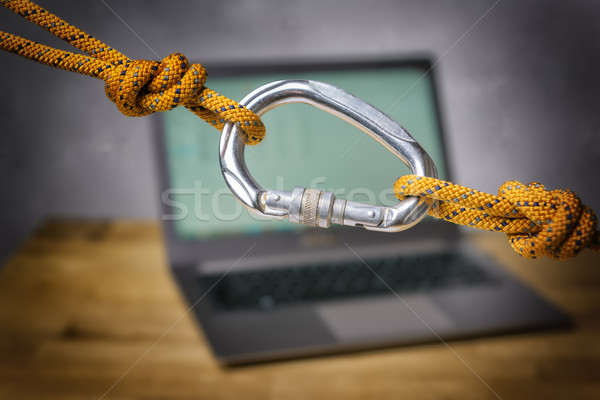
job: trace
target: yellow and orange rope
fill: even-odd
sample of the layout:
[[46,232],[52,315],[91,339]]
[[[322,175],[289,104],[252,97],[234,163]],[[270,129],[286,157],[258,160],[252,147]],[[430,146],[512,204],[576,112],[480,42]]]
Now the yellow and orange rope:
[[560,260],[573,257],[586,247],[600,252],[600,234],[597,229],[597,218],[591,209],[583,204],[578,196],[570,190],[558,190],[550,191],[537,182],[524,185],[515,181],[508,181],[500,187],[498,197],[437,179],[411,175],[399,178],[395,183],[394,192],[399,199],[409,196],[416,196],[434,199],[437,203],[429,212],[432,216],[458,224],[477,228],[506,233],[514,250],[528,259],[544,256]]
[[[265,127],[258,116],[238,103],[205,87],[206,71],[200,64],[190,64],[182,54],[175,53],[160,61],[132,60],[98,40],[27,0],[0,0],[3,6],[47,30],[88,55],[83,55],[56,49],[4,32],[0,32],[0,48],[46,65],[79,73],[104,80],[106,94],[126,116],[143,116],[158,111],[166,111],[182,105],[218,129],[222,129],[226,121],[232,121],[244,130],[246,144],[257,144],[265,136]],[[600,237],[594,212],[582,203],[576,194],[568,190],[547,191],[540,183],[524,185],[518,182],[506,182],[496,196],[432,178],[411,175],[399,178],[394,187],[395,194],[400,199],[409,196],[428,197],[437,203],[430,211],[431,216],[462,225],[506,233],[515,251],[527,258],[547,257],[558,259],[573,257],[586,247],[600,252]]]
[[128,116],[143,116],[158,111],[166,111],[182,105],[218,129],[222,129],[226,121],[232,121],[242,128],[246,135],[245,139],[248,144],[255,144],[261,141],[265,134],[265,127],[258,116],[238,103],[204,86],[207,77],[205,68],[199,64],[192,64],[180,53],[172,54],[161,61],[131,60],[119,52],[28,0],[1,0],[2,5],[17,14],[43,28],[87,54],[83,55],[56,49],[4,32],[0,31],[0,45],[2,49],[50,66],[102,79],[106,82],[105,91],[109,99],[114,102],[122,113]]

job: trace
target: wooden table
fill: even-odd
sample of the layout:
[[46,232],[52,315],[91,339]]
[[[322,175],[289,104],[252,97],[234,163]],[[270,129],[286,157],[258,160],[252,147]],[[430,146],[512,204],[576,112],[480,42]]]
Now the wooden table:
[[449,348],[439,343],[417,346],[226,369],[215,362],[199,329],[191,316],[168,271],[159,224],[152,222],[111,221],[72,221],[56,220],[46,222],[0,271],[0,399],[13,399],[385,399],[600,399],[600,255],[587,251],[573,260],[559,263],[545,260],[525,260],[513,253],[501,234],[476,234],[475,240],[521,277],[572,315],[576,323],[574,330],[523,334],[474,340],[448,342]]

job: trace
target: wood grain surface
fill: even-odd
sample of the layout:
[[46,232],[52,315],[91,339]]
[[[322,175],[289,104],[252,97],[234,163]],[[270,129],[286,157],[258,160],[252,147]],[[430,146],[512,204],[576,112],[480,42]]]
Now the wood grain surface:
[[199,328],[188,310],[169,272],[159,224],[154,222],[69,220],[48,220],[0,270],[0,399],[366,399],[596,399],[600,398],[600,255],[586,251],[575,259],[563,262],[523,259],[513,253],[502,235],[485,233],[472,236],[478,244],[523,279],[570,314],[576,323],[570,330],[529,333],[432,344],[224,369],[216,363]]

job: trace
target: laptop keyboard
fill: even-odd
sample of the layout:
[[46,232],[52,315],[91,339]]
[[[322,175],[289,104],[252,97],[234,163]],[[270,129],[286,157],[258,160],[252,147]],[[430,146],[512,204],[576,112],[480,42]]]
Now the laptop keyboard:
[[484,270],[458,254],[454,253],[441,253],[398,258],[387,258],[351,261],[316,264],[296,267],[278,268],[244,272],[231,272],[224,276],[218,275],[204,276],[199,278],[203,290],[210,290],[209,295],[216,307],[226,310],[253,309],[271,310],[278,306],[307,302],[333,300],[390,293],[392,291],[398,294],[460,286],[469,286],[493,283],[494,279]]

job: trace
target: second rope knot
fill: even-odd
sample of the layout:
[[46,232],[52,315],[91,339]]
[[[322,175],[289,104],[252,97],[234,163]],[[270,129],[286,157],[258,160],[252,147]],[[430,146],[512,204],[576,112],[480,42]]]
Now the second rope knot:
[[504,196],[514,204],[517,209],[537,226],[528,234],[521,232],[508,234],[512,247],[521,254],[529,258],[544,256],[559,260],[573,257],[579,253],[582,249],[595,246],[598,242],[597,219],[593,211],[581,202],[579,196],[570,190],[546,190],[543,185],[534,182],[527,185],[514,181],[508,181],[500,188],[499,195]]

